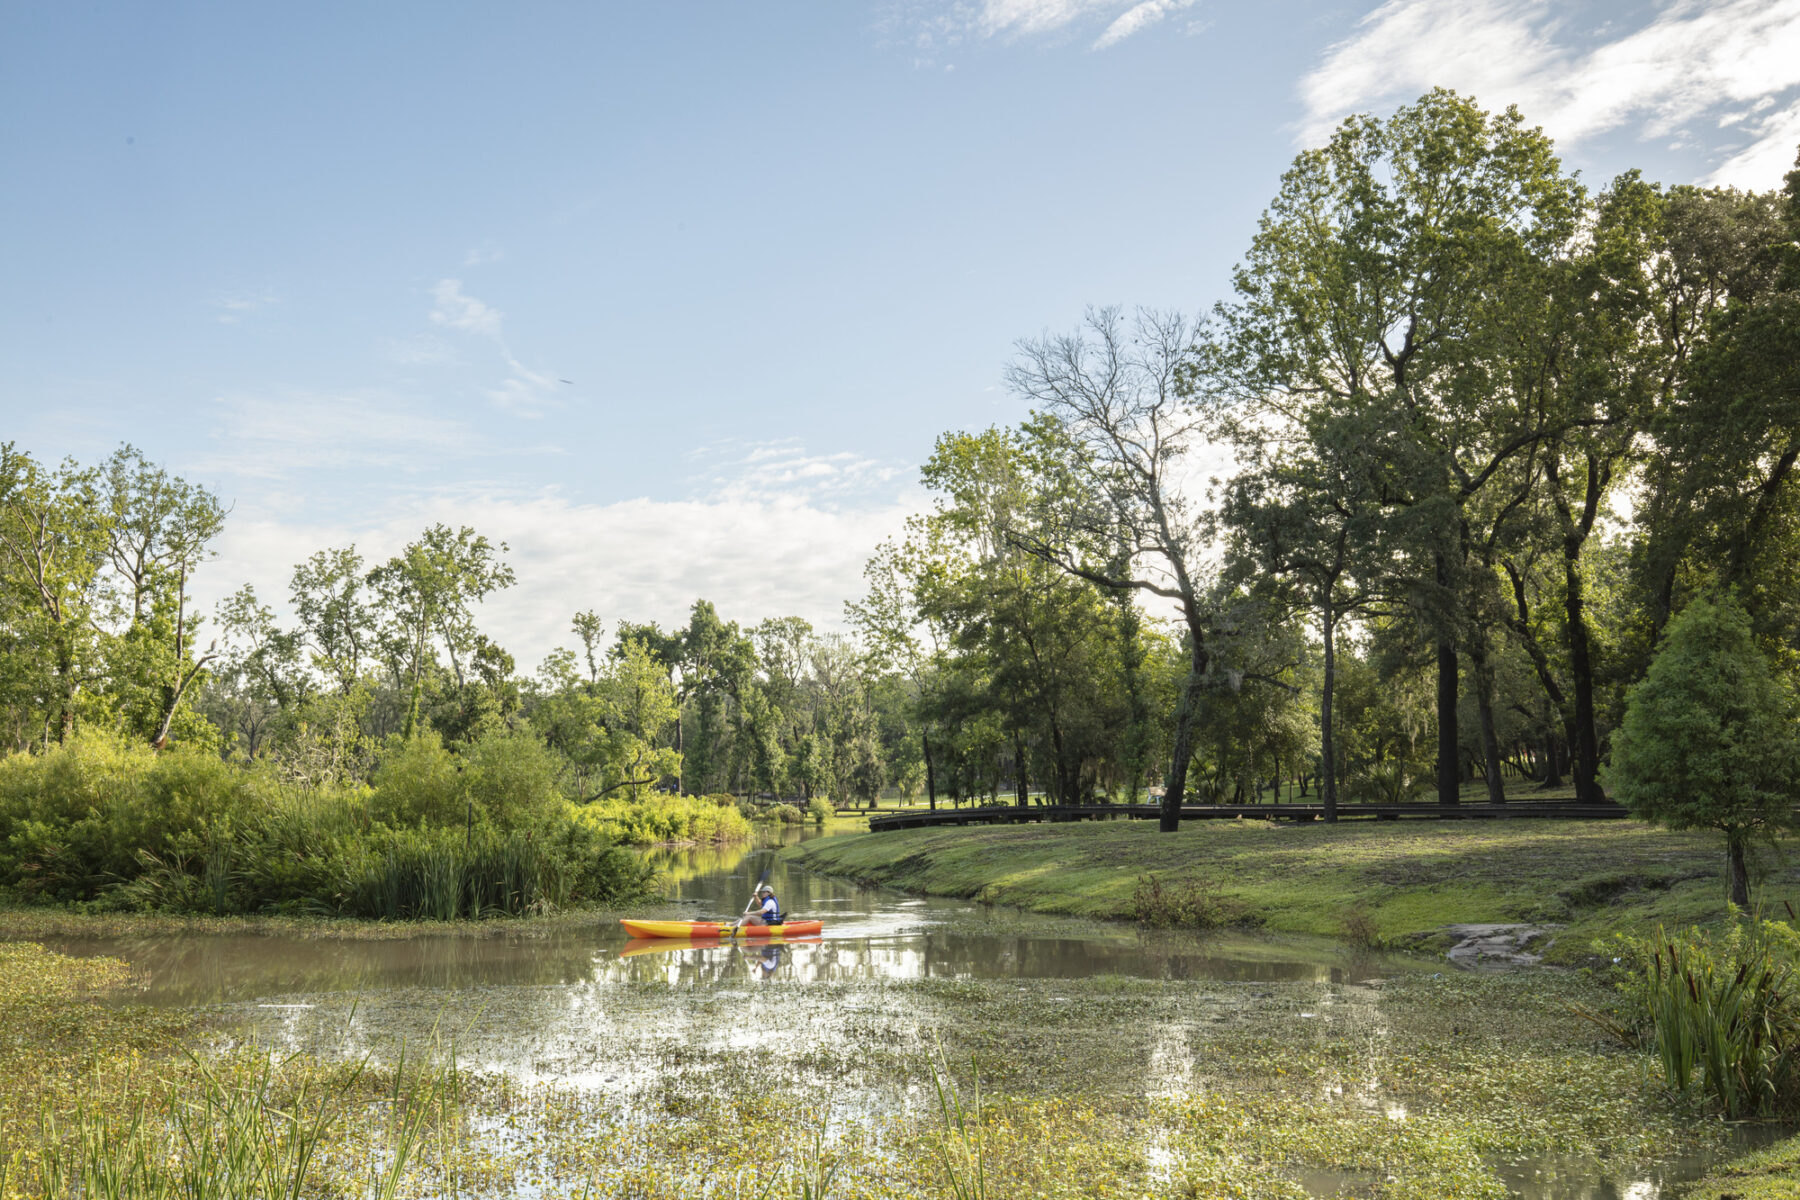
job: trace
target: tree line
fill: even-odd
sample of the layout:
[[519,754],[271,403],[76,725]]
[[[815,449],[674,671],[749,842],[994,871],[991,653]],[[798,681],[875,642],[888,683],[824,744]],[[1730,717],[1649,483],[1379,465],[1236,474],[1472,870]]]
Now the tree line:
[[321,550],[294,569],[283,619],[248,587],[202,620],[189,589],[227,517],[217,498],[123,447],[100,466],[44,465],[9,445],[0,455],[0,669],[8,743],[22,749],[62,741],[80,722],[275,763],[294,779],[367,778],[382,746],[430,732],[456,747],[495,729],[532,735],[554,754],[570,800],[673,790],[869,802],[886,790],[953,800],[1139,798],[1160,785],[1164,828],[1176,828],[1183,801],[1315,795],[1330,817],[1343,799],[1462,798],[1465,784],[1499,804],[1525,784],[1605,803],[1609,745],[1670,621],[1700,595],[1730,595],[1777,673],[1791,678],[1800,646],[1794,469],[1800,446],[1800,172],[1780,192],[1655,185],[1632,171],[1593,191],[1563,167],[1541,129],[1437,90],[1389,118],[1353,117],[1283,175],[1222,301],[1204,316],[1097,308],[1075,330],[1021,341],[1005,378],[1032,413],[1016,426],[944,433],[922,471],[934,503],[873,554],[841,635],[786,616],[740,626],[700,599],[681,628],[574,614],[572,641],[528,676],[479,625],[480,601],[517,583],[502,546],[467,528],[433,527],[385,562],[367,562],[354,547]]

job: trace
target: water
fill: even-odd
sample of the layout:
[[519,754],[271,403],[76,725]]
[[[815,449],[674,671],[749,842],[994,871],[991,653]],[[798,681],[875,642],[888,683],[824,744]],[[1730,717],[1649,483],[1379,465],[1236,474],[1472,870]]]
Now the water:
[[1420,968],[1418,959],[1354,953],[1333,940],[1145,934],[1130,927],[1034,916],[951,900],[916,898],[788,869],[772,847],[651,851],[674,884],[669,901],[637,906],[632,915],[649,918],[720,919],[739,913],[765,871],[787,912],[825,922],[823,937],[758,945],[704,945],[662,940],[631,942],[612,916],[538,926],[497,922],[465,932],[371,940],[252,933],[61,939],[45,943],[64,954],[117,955],[135,967],[133,1002],[173,1006],[271,1001],[303,994],[429,989],[568,986],[583,982],[626,981],[718,986],[777,978],[801,983],[972,978],[1068,979],[1107,975],[1151,979],[1343,983]]
[[[137,984],[130,1001],[172,1006],[218,1006],[230,1027],[286,1049],[342,1054],[384,1053],[397,1044],[450,1033],[465,1065],[527,1081],[602,1090],[626,1107],[649,1103],[676,1078],[697,1087],[741,1085],[743,1064],[785,1084],[820,1087],[864,1109],[907,1101],[857,1081],[857,1067],[876,1047],[922,1046],[950,1012],[927,988],[886,986],[914,981],[1015,980],[1040,1003],[1059,1003],[1052,981],[1102,978],[1192,981],[1198,984],[1185,1026],[1157,1029],[1128,1083],[1152,1098],[1198,1087],[1192,1037],[1247,1003],[1292,1004],[1296,1019],[1381,1025],[1378,988],[1357,985],[1400,972],[1443,969],[1414,957],[1360,955],[1333,941],[1242,936],[1151,935],[1134,928],[1043,917],[867,888],[790,869],[770,846],[651,852],[673,882],[668,900],[633,910],[640,917],[725,919],[741,911],[764,872],[789,913],[824,921],[822,937],[768,944],[712,945],[629,941],[612,915],[547,923],[497,922],[455,933],[382,939],[228,933],[47,941],[63,953],[116,955],[132,963]],[[1531,1200],[1664,1200],[1704,1173],[1712,1159],[1677,1160],[1639,1171],[1580,1159],[1544,1157],[1493,1164],[1516,1195]],[[1301,1180],[1315,1196],[1366,1190],[1367,1180],[1320,1171]]]

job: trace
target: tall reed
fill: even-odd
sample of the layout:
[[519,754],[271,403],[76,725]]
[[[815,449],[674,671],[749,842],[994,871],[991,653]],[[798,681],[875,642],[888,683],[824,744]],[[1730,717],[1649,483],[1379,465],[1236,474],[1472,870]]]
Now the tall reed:
[[1800,972],[1796,971],[1795,931],[1778,923],[1753,921],[1737,925],[1718,942],[1695,930],[1672,938],[1661,931],[1638,951],[1642,969],[1633,987],[1650,1029],[1650,1041],[1666,1085],[1679,1094],[1698,1088],[1716,1100],[1730,1117],[1774,1114],[1800,1106]]
[[932,1078],[940,1116],[944,1125],[945,1139],[933,1145],[951,1200],[989,1200],[978,1064],[971,1058],[973,1096],[971,1105],[965,1106],[940,1045],[932,1069]]

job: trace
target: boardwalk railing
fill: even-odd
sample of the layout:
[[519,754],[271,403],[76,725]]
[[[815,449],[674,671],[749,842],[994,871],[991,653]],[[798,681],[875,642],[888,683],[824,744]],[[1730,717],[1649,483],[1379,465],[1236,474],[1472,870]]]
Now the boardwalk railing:
[[[981,806],[958,809],[916,810],[869,816],[869,829],[875,831],[925,827],[1121,819],[1158,819],[1162,814],[1158,804],[1098,804],[1086,805]],[[1629,815],[1621,805],[1544,801],[1521,801],[1498,805],[1482,803],[1445,806],[1427,803],[1341,804],[1336,808],[1339,819],[1362,818],[1393,820],[1406,818],[1449,819],[1506,819],[1529,818],[1580,819],[1620,819]],[[1284,803],[1280,804],[1213,804],[1183,805],[1181,819],[1255,819],[1313,821],[1323,817],[1323,805]]]

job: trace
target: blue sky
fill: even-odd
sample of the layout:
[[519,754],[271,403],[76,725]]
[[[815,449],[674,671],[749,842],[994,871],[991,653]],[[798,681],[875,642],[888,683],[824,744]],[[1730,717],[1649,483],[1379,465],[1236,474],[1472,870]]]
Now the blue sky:
[[432,520],[467,523],[510,543],[520,586],[489,606],[488,623],[527,669],[561,639],[573,610],[671,622],[700,594],[742,620],[789,611],[833,623],[870,549],[923,502],[913,480],[937,433],[1019,418],[999,379],[1014,339],[1072,325],[1092,302],[1201,308],[1217,300],[1284,165],[1348,111],[1385,111],[1440,83],[1542,122],[1591,184],[1633,165],[1664,181],[1775,186],[1800,140],[1800,0],[1578,4],[1501,0],[1239,5],[1171,0],[923,0],[815,3],[241,5],[12,3],[0,8],[0,434],[45,457],[97,458],[128,440],[236,506],[203,588],[218,596],[249,580],[277,600],[294,561],[344,541],[386,555]]

